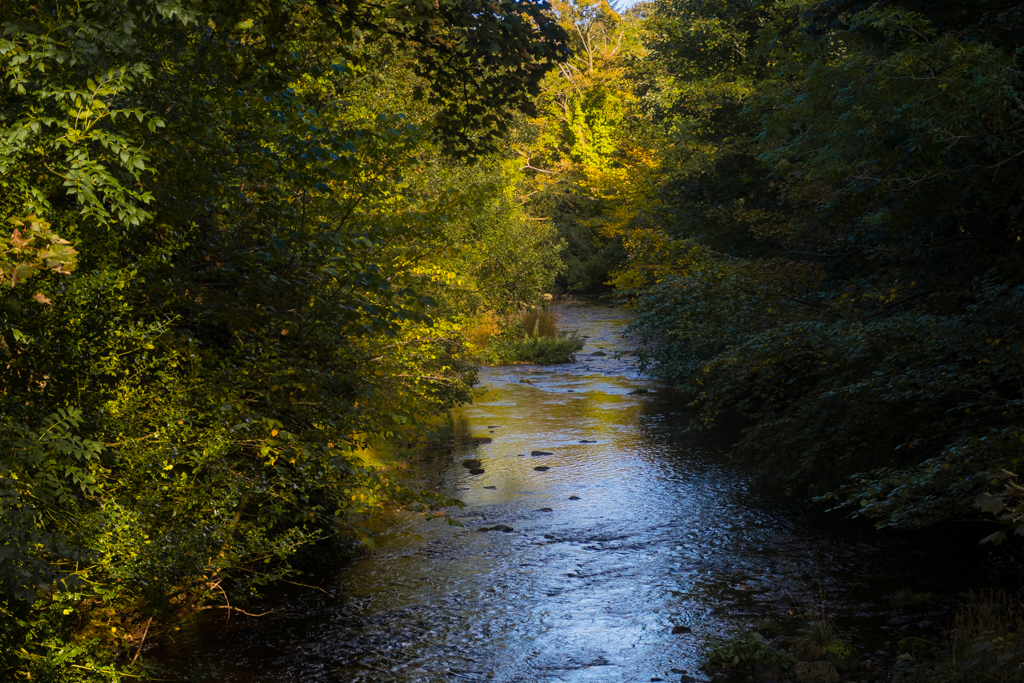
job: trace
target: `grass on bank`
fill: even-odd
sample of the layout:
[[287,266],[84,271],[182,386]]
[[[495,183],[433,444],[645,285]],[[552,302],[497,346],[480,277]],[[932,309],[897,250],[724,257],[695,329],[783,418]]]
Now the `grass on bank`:
[[972,593],[954,611],[946,644],[940,645],[918,638],[905,638],[900,641],[900,651],[911,655],[914,659],[898,669],[892,683],[1024,683],[1024,605],[1020,596],[1012,597],[1001,591],[986,590]]
[[[992,590],[968,593],[953,611],[941,642],[915,636],[902,637],[896,644],[894,661],[874,669],[877,680],[895,683],[1024,683],[1024,598]],[[742,623],[729,637],[711,641],[705,655],[705,667],[711,671],[728,671],[745,674],[775,667],[780,674],[791,675],[799,662],[829,662],[841,674],[859,671],[861,665],[850,635],[839,630],[831,616],[823,613],[814,615],[795,636],[784,637],[774,622],[766,620],[752,627]],[[892,601],[918,608],[932,601],[931,595],[904,590]]]
[[554,311],[544,308],[523,309],[517,314],[501,320],[487,320],[478,325],[470,336],[480,350],[478,356],[482,362],[494,365],[517,364],[557,364],[575,361],[575,354],[583,348],[584,341],[573,333],[559,332],[557,328],[557,316]]

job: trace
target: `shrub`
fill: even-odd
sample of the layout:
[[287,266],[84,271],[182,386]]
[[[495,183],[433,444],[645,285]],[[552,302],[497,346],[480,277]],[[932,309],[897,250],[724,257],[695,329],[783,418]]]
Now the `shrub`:
[[514,364],[518,363],[541,364],[555,364],[575,361],[575,353],[582,349],[585,342],[574,334],[561,333],[557,332],[557,316],[555,312],[546,308],[522,309],[519,314],[507,318],[502,326],[500,334],[490,336],[487,347],[479,355],[480,361],[490,364]]
[[735,633],[730,638],[715,640],[708,650],[705,657],[705,666],[722,667],[740,670],[752,670],[760,661],[774,661],[784,669],[790,668],[794,661],[790,654],[776,649],[766,640],[764,635],[758,631],[752,630],[745,624],[741,623]]
[[492,337],[489,345],[480,355],[481,361],[491,364],[513,364],[517,363],[548,364],[575,362],[575,355],[584,345],[583,340],[573,335],[563,335],[555,337],[539,336],[510,341],[497,337]]

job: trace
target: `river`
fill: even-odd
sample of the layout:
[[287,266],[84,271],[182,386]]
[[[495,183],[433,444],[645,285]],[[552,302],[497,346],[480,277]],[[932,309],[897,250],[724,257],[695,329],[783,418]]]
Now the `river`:
[[[622,310],[598,305],[561,306],[560,325],[588,338],[574,364],[485,368],[481,372],[482,396],[455,416],[462,429],[492,442],[455,448],[411,464],[411,478],[461,498],[467,507],[452,512],[462,528],[410,516],[379,537],[378,551],[317,578],[325,592],[291,588],[268,598],[269,615],[255,620],[236,615],[225,628],[223,613],[206,618],[163,647],[158,659],[179,672],[195,665],[228,682],[357,682],[400,683],[447,681],[547,682],[708,680],[699,669],[707,642],[732,630],[738,621],[772,618],[790,630],[824,610],[855,637],[863,661],[892,658],[894,640],[907,635],[937,637],[950,601],[935,603],[925,615],[895,615],[887,602],[896,588],[909,587],[947,596],[967,585],[969,570],[958,563],[965,543],[883,532],[758,494],[747,477],[726,461],[729,438],[685,431],[690,417],[677,395],[639,376],[634,359],[613,354],[625,345],[618,335],[627,320]],[[460,462],[480,458],[484,472],[473,476]],[[875,680],[869,671],[856,680]]]

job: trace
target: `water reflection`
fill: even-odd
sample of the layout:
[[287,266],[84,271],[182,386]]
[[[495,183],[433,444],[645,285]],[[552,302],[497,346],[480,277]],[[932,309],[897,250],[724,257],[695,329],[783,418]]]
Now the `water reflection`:
[[[898,546],[898,540],[841,528],[759,498],[742,476],[722,462],[723,445],[706,436],[683,433],[687,417],[677,398],[639,377],[633,359],[613,357],[624,315],[611,307],[580,306],[562,310],[562,323],[589,337],[577,363],[563,366],[484,369],[484,396],[459,414],[473,435],[491,437],[491,444],[459,448],[409,475],[462,498],[468,506],[458,514],[462,529],[409,518],[382,540],[382,550],[341,570],[326,586],[337,598],[305,590],[276,598],[283,610],[261,620],[249,620],[217,636],[212,623],[197,633],[200,640],[165,656],[179,668],[194,660],[215,664],[227,681],[356,681],[393,682],[470,680],[507,681],[618,681],[679,680],[682,671],[703,681],[698,668],[705,637],[721,633],[739,618],[791,618],[790,598],[808,604],[824,582],[848,592],[840,617],[863,620],[880,594],[893,585],[934,585],[944,577],[921,572],[928,561],[922,551]],[[468,458],[481,459],[483,474],[473,475],[459,463]],[[860,578],[886,574],[885,586],[857,584]],[[672,634],[675,626],[688,626],[690,633]]]

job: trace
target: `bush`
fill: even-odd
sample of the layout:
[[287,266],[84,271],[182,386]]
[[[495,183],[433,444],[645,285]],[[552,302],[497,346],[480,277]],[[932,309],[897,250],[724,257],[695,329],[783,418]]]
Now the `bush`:
[[776,650],[759,631],[752,630],[745,624],[741,624],[735,634],[729,638],[716,640],[708,650],[705,658],[706,666],[730,668],[742,671],[752,670],[759,662],[773,661],[779,664],[782,669],[789,669],[794,661],[792,655],[783,651]]
[[575,355],[584,345],[583,340],[573,335],[562,335],[555,337],[539,336],[510,341],[492,336],[489,346],[480,354],[481,361],[491,364],[512,364],[519,363],[542,364],[555,364],[575,361]]
[[487,347],[479,355],[480,361],[490,364],[513,364],[518,363],[541,364],[557,364],[575,361],[575,353],[582,349],[584,342],[573,333],[558,333],[557,328],[557,316],[554,311],[544,308],[523,309],[519,314],[505,318],[500,333],[489,338]]

